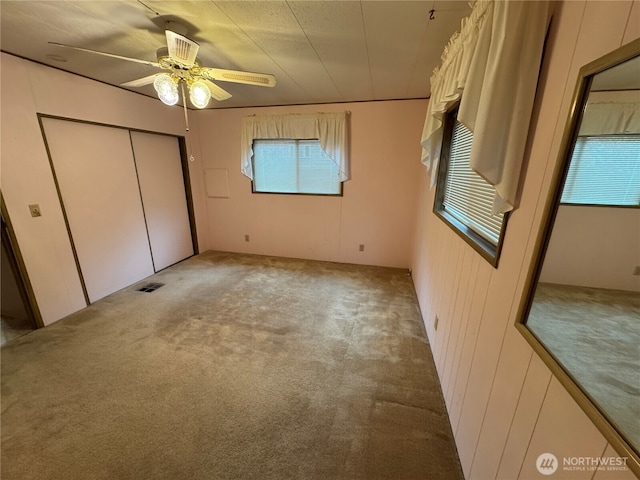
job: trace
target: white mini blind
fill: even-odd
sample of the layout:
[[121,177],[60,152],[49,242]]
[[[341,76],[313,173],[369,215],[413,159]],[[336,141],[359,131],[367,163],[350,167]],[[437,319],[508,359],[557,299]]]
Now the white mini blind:
[[297,193],[334,195],[341,193],[341,185],[340,170],[337,164],[325,153],[317,139],[303,140],[277,139],[254,140],[253,146],[254,184],[254,191],[268,193]]
[[498,244],[504,218],[503,214],[492,215],[492,209],[495,196],[495,189],[474,171],[470,167],[469,163],[473,134],[460,122],[456,121],[453,130],[442,205],[445,211],[494,245]]
[[578,137],[575,146],[560,203],[591,205],[631,206],[640,206],[640,135],[607,135]]

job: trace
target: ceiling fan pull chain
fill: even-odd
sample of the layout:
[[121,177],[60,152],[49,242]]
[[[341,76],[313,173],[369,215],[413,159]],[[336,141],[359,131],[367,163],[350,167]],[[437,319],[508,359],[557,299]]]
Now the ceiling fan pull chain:
[[189,125],[187,112],[186,99],[184,88],[184,81],[180,81],[181,88],[182,92],[183,103],[185,120],[186,130],[187,131],[189,131]]

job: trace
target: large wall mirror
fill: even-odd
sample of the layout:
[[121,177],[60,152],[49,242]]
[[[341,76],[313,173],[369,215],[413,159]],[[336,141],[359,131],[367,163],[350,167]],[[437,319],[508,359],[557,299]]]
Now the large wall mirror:
[[640,38],[583,67],[580,71],[551,192],[546,205],[546,221],[540,233],[529,274],[526,294],[521,305],[517,327],[594,422],[636,475],[640,475],[640,128]]

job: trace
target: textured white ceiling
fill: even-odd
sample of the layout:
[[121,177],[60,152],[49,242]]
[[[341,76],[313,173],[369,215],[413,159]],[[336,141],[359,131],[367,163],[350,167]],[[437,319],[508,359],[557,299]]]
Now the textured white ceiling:
[[[151,0],[99,1],[4,1],[0,3],[1,28],[0,47],[3,51],[111,84],[116,85],[154,73],[155,69],[144,65],[52,46],[49,41],[72,45],[152,61],[156,61],[156,49],[165,46],[164,27],[167,20],[179,21],[188,28],[187,36],[200,44],[199,59],[204,66],[275,74],[277,87],[267,88],[219,82],[234,96],[222,102],[212,102],[211,108],[363,101],[391,99],[424,98],[429,96],[429,77],[450,37],[460,26],[460,20],[471,12],[467,1],[202,1],[155,1]],[[147,86],[131,90],[155,97],[153,86]],[[65,62],[53,60],[51,55],[65,57]],[[434,19],[429,19],[432,8]]]

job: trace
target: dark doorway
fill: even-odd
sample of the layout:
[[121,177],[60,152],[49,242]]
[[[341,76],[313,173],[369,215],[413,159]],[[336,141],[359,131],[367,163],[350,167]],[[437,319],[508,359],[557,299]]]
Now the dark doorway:
[[3,216],[1,219],[1,263],[0,267],[1,277],[0,282],[1,338],[1,345],[30,332],[37,328],[35,319],[29,303],[27,292],[18,264],[16,253],[10,238],[8,227]]

